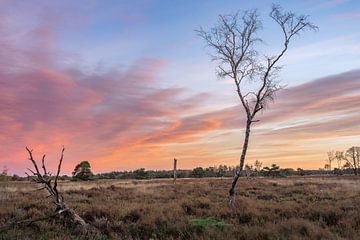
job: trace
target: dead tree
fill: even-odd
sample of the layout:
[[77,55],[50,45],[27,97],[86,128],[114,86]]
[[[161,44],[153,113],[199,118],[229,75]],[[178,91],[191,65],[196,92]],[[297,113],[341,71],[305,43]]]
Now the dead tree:
[[258,176],[262,168],[262,164],[264,164],[258,160],[257,159],[254,163],[254,166],[257,177]]
[[48,197],[51,197],[53,202],[56,206],[55,213],[50,217],[54,217],[60,215],[64,216],[68,220],[72,223],[79,226],[83,227],[87,227],[88,225],[74,210],[67,206],[62,195],[61,194],[58,189],[58,182],[62,164],[64,155],[65,148],[63,147],[61,152],[61,156],[59,162],[56,174],[54,177],[47,169],[45,163],[45,155],[43,155],[41,169],[42,167],[42,174],[39,168],[36,161],[34,159],[32,154],[32,150],[26,147],[26,149],[29,155],[29,159],[32,163],[34,169],[27,168],[31,173],[31,175],[27,174],[30,179],[34,182],[43,186],[41,189],[44,189],[48,191],[49,195]]
[[173,184],[176,184],[177,174],[177,160],[175,157],[174,159],[173,174]]
[[252,124],[259,121],[255,117],[268,106],[268,103],[274,100],[276,94],[282,87],[276,79],[277,74],[281,68],[278,66],[279,60],[283,57],[289,46],[290,42],[294,36],[305,30],[317,30],[316,26],[310,23],[305,15],[297,15],[291,12],[284,12],[280,6],[273,5],[270,16],[280,27],[283,37],[283,45],[279,53],[271,56],[261,56],[256,49],[258,43],[263,41],[256,35],[262,26],[256,10],[246,11],[241,17],[239,13],[232,15],[220,15],[218,24],[206,32],[202,27],[197,31],[198,35],[205,40],[206,44],[214,50],[213,59],[219,62],[217,73],[220,78],[229,78],[233,80],[235,84],[238,97],[246,115],[245,135],[240,160],[240,164],[235,173],[233,179],[229,193],[229,202],[232,207],[235,202],[235,188],[244,166]]

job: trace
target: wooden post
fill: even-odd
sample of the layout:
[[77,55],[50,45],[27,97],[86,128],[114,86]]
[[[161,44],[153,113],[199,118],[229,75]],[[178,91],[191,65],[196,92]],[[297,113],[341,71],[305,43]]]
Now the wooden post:
[[178,159],[174,158],[174,162],[173,173],[173,184],[177,184],[176,183],[177,174],[176,176],[177,167],[177,160]]

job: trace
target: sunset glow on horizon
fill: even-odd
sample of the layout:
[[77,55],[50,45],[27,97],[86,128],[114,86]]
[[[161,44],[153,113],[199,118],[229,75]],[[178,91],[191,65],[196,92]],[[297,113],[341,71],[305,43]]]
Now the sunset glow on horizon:
[[[232,13],[236,10],[258,9],[264,22],[263,37],[267,42],[264,51],[275,52],[281,44],[272,32],[280,31],[267,16],[273,1],[181,1],[140,0],[136,1],[10,1],[0,1],[0,168],[6,166],[12,174],[23,175],[29,164],[24,146],[32,148],[37,159],[46,154],[49,168],[55,169],[63,144],[66,148],[63,169],[63,174],[69,174],[80,161],[89,161],[95,173],[138,169],[171,169],[173,157],[178,158],[178,168],[189,169],[199,166],[205,167],[223,164],[234,166],[238,164],[242,145],[245,116],[231,81],[218,79],[215,74],[216,63],[210,60],[209,51],[193,30],[200,26],[211,27],[216,21],[218,14]],[[345,150],[352,146],[360,146],[360,28],[360,2],[348,0],[276,1],[285,8],[308,15],[320,28],[320,32],[303,34],[301,38],[295,38],[281,64],[285,66],[278,78],[287,86],[253,126],[246,163],[250,164],[259,159],[266,166],[275,163],[283,167],[311,169],[323,168],[328,150]]]

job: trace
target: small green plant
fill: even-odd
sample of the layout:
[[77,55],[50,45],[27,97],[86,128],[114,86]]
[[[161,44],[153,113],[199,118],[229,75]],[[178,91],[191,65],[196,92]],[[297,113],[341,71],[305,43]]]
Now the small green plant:
[[214,226],[222,230],[227,226],[231,226],[231,224],[227,224],[223,221],[219,221],[217,220],[213,217],[207,217],[209,218],[201,219],[194,219],[190,220],[190,222],[197,230],[202,231],[207,227],[210,226]]

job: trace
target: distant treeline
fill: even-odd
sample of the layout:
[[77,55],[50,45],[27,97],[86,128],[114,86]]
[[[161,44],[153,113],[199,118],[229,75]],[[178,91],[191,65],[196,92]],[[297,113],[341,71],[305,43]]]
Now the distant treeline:
[[[74,174],[71,176],[64,175],[59,178],[62,180],[84,180],[107,179],[156,179],[173,178],[173,170],[146,170],[143,168],[132,171],[115,171],[106,173],[92,174],[91,172],[84,178],[80,178]],[[269,177],[286,177],[294,175],[304,176],[305,175],[332,174],[339,175],[348,174],[352,174],[352,170],[348,169],[322,170],[324,169],[316,170],[304,170],[300,168],[296,169],[288,168],[281,168],[275,164],[274,164],[269,167],[265,167],[258,170],[248,166],[245,169],[241,174],[245,177],[254,177],[258,176]],[[191,170],[177,170],[177,178],[194,178],[217,177],[219,178],[224,177],[232,177],[236,168],[224,165],[209,167],[205,168],[201,167],[197,167]],[[17,175],[9,176],[4,170],[0,175],[0,181],[16,181],[27,180],[27,177],[21,177]]]
[[[346,174],[352,174],[351,170],[337,170],[333,171],[323,170],[307,170],[299,169],[295,170],[291,168],[285,168],[283,169],[273,165],[272,167],[265,167],[259,171],[255,170],[247,170],[243,171],[243,176],[250,177],[262,176],[265,177],[286,177],[294,175],[298,175],[302,176],[306,175],[327,174],[335,174],[339,175]],[[173,178],[173,170],[146,170],[143,168],[133,171],[117,171],[106,173],[102,173],[94,175],[95,178],[100,179],[150,179]],[[225,167],[210,167],[206,168],[198,167],[191,170],[177,170],[177,178],[189,178],[226,177],[232,177],[234,173],[234,167]]]

